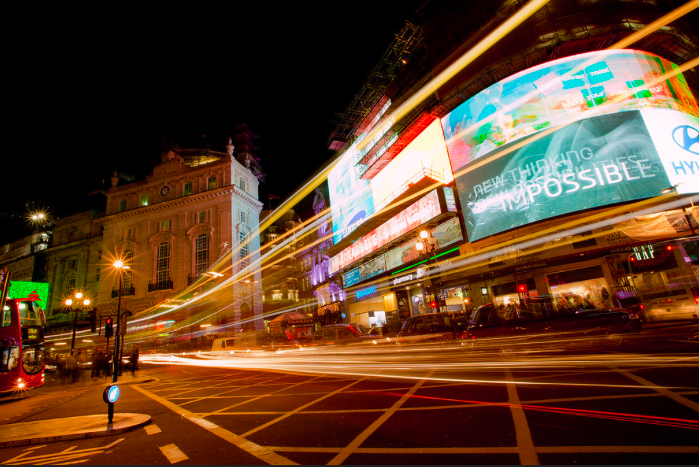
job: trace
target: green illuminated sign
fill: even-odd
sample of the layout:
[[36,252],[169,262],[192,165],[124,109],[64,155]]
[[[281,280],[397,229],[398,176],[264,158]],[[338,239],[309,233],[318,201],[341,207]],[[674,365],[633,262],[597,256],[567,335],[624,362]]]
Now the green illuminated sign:
[[8,298],[27,298],[38,297],[37,302],[41,308],[46,308],[48,295],[49,285],[48,283],[17,281],[11,281],[11,285],[8,292]]

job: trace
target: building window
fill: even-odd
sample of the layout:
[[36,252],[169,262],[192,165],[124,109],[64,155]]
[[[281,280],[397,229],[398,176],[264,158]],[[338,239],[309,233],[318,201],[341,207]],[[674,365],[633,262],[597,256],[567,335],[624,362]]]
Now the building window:
[[157,250],[156,267],[156,282],[159,283],[167,281],[169,278],[170,254],[170,242],[164,242],[159,245]]
[[148,204],[148,193],[145,193],[141,194],[141,206],[147,206]]
[[72,295],[75,289],[76,285],[76,278],[75,276],[68,278],[66,291],[67,295]]
[[200,234],[195,241],[195,276],[198,276],[204,272],[209,268],[210,250],[210,238],[208,234]]
[[99,249],[98,252],[98,259],[99,261],[102,257],[102,249]]
[[243,211],[241,211],[240,214],[240,222],[245,223],[246,221],[246,213]]
[[191,195],[192,193],[192,183],[193,182],[189,181],[184,184],[184,196]]
[[239,187],[243,190],[245,190],[245,179],[242,177],[240,177],[239,180]]
[[127,200],[126,198],[122,198],[120,201],[119,206],[119,212],[122,212],[126,210]]
[[77,260],[75,259],[71,259],[69,263],[69,268],[72,269],[76,269],[77,264]]
[[199,213],[195,215],[195,223],[204,223],[206,220],[206,212],[199,212]]
[[208,188],[209,190],[214,189],[217,187],[216,181],[216,177],[215,176],[208,178]]
[[97,284],[99,283],[100,279],[100,269],[98,269],[96,270],[95,279],[95,289],[97,289]]
[[127,232],[127,237],[128,239],[132,239],[134,235],[134,233],[133,229],[129,228]]
[[248,254],[248,246],[246,242],[247,238],[245,232],[240,232],[239,235],[240,252],[241,266],[239,267],[243,268],[246,267],[248,263],[246,258]]
[[163,220],[157,224],[157,230],[158,232],[171,230],[171,221],[169,220]]
[[272,294],[272,299],[275,300],[282,300],[282,291],[280,290],[274,290]]
[[133,283],[132,278],[133,278],[132,263],[134,258],[134,254],[133,250],[128,250],[123,257],[123,262],[125,266],[129,266],[129,269],[122,269],[122,290],[129,291],[133,287]]

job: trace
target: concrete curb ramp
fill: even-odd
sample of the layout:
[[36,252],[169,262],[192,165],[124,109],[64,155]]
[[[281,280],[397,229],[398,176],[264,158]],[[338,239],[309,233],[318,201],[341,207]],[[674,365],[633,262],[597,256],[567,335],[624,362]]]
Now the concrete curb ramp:
[[0,430],[0,448],[88,438],[116,435],[147,424],[151,422],[151,416],[142,414],[128,413],[114,414],[114,420],[113,424],[108,424],[106,414],[54,419],[3,425]]

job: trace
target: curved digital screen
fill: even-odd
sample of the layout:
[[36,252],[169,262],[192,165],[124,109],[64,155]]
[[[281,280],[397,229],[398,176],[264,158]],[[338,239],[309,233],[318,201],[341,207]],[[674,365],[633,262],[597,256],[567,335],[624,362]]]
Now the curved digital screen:
[[673,109],[692,115],[699,113],[699,108],[683,76],[679,74],[667,79],[661,78],[664,74],[677,68],[674,64],[653,54],[630,50],[610,50],[593,52],[560,59],[515,74],[489,87],[463,103],[441,119],[453,172],[500,147],[541,131],[595,115],[607,114],[650,107]]
[[[463,104],[442,120],[469,240],[473,241],[504,231],[544,219],[600,206],[658,196],[663,189],[677,184],[679,193],[699,193],[699,121],[695,116],[699,108],[680,73],[666,80],[658,78],[676,66],[652,54],[631,51],[603,51],[566,58],[515,75],[489,88]],[[488,164],[469,170],[469,164],[485,155],[494,157]],[[549,128],[556,130],[544,136],[534,134]]]

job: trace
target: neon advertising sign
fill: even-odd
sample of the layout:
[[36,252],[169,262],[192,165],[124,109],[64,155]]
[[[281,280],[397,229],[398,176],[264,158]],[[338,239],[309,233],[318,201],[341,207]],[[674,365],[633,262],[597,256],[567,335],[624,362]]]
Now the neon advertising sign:
[[383,224],[355,242],[330,259],[330,275],[355,262],[402,236],[439,215],[443,212],[437,190],[434,190]]

